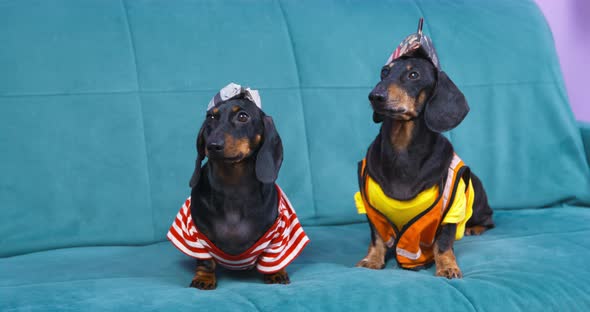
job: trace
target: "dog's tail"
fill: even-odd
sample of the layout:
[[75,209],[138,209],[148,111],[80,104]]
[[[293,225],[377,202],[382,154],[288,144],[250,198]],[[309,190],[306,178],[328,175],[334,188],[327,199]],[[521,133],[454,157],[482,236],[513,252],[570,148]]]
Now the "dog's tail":
[[489,205],[487,195],[481,181],[475,174],[471,173],[471,177],[472,183],[474,190],[475,195],[473,207],[473,215],[468,221],[466,225],[467,227],[482,226],[488,229],[492,228],[495,226],[492,219],[493,211]]

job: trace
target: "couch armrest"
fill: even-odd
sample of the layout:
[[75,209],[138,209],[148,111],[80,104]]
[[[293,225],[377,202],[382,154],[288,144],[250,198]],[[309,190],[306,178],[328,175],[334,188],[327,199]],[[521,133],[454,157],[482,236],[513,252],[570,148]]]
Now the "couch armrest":
[[580,130],[583,142],[586,155],[586,159],[590,165],[590,122],[583,122],[579,121],[578,123]]

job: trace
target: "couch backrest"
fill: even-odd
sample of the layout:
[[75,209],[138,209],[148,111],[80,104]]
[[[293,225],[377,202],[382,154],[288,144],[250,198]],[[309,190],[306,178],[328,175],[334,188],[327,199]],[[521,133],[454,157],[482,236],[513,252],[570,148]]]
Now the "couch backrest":
[[210,96],[231,80],[260,90],[265,111],[274,117],[285,146],[285,158],[279,181],[306,225],[356,222],[364,219],[356,214],[351,195],[357,190],[356,164],[377,132],[366,97],[389,54],[404,37],[415,30],[418,17],[425,16],[425,33],[432,37],[444,69],[466,95],[472,109],[465,121],[448,135],[462,157],[483,180],[494,209],[542,207],[573,200],[588,203],[589,175],[578,133],[568,105],[551,35],[541,13],[532,1],[471,1],[458,3],[420,0],[360,1],[314,0],[288,1],[205,0],[201,1],[62,0],[49,2],[5,1],[0,3],[0,195],[0,257],[50,248],[86,245],[147,243],[161,240],[184,199],[189,195],[188,182],[195,159],[194,140]]

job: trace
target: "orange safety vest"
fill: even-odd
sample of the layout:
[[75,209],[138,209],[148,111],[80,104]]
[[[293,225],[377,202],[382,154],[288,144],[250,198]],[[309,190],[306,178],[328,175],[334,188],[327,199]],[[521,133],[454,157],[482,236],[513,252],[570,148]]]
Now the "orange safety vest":
[[[383,214],[371,205],[368,197],[367,182],[366,158],[359,162],[359,181],[361,194],[366,210],[366,214],[371,226],[383,240],[387,247],[395,251],[395,258],[399,266],[406,269],[421,269],[430,266],[434,259],[434,242],[442,222],[449,208],[453,203],[457,187],[461,177],[466,183],[465,195],[468,199],[470,173],[469,169],[455,153],[449,167],[445,182],[441,180],[436,201],[427,209],[420,213],[399,229]],[[443,189],[442,194],[439,190]]]

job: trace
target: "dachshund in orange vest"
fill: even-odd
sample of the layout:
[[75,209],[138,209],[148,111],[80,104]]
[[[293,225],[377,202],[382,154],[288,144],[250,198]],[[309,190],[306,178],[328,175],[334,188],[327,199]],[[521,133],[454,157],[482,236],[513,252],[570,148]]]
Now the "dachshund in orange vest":
[[469,169],[455,153],[452,145],[441,133],[457,126],[468,113],[469,107],[463,94],[440,67],[437,55],[430,39],[422,34],[422,22],[421,18],[418,32],[407,37],[393,53],[381,71],[381,80],[369,94],[374,122],[382,124],[379,133],[368,149],[365,159],[359,165],[360,192],[355,195],[358,211],[367,215],[371,230],[371,242],[367,256],[359,262],[356,266],[374,269],[384,268],[386,255],[390,250],[401,268],[416,270],[436,264],[436,275],[448,278],[462,278],[462,273],[457,264],[453,249],[453,242],[465,235],[478,235],[493,227],[492,214],[482,182]]

